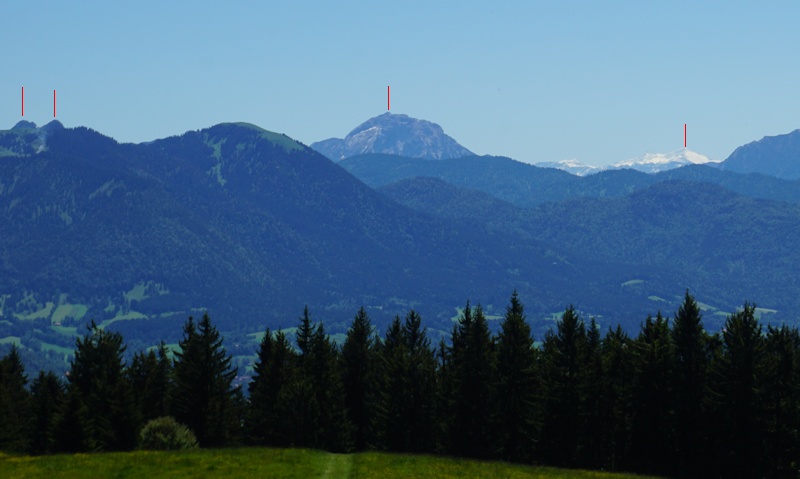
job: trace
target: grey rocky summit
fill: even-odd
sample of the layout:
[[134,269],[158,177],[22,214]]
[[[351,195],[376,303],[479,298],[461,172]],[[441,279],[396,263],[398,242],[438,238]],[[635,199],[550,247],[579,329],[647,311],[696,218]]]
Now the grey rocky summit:
[[310,147],[336,162],[355,155],[370,153],[379,153],[434,160],[456,158],[473,155],[473,153],[459,144],[451,137],[445,134],[441,126],[428,121],[412,118],[403,114],[392,114],[387,112],[363,123],[350,132],[344,139],[333,138],[314,143]]
[[767,136],[761,139],[739,147],[720,165],[720,169],[741,173],[759,173],[789,180],[795,180],[800,179],[800,128],[789,133],[775,136]]

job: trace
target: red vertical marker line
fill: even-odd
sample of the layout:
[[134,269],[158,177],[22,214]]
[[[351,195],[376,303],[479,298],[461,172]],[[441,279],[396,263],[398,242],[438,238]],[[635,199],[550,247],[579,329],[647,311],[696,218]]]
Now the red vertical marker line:
[[387,86],[387,111],[390,110],[390,86]]
[[21,111],[23,118],[24,116],[24,87],[23,85],[21,94],[22,104]]
[[684,124],[684,148],[686,148],[686,124]]

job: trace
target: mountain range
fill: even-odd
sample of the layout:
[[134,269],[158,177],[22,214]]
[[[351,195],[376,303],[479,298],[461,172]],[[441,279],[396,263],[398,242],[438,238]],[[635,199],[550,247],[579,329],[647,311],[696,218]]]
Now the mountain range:
[[643,276],[631,277],[621,284],[623,289],[635,290],[649,298],[653,308],[669,311],[669,298],[654,291],[674,280],[701,296],[706,314],[706,326],[713,330],[721,326],[729,309],[745,299],[756,301],[768,315],[779,314],[784,320],[795,321],[800,302],[791,298],[800,284],[800,252],[790,231],[800,231],[800,202],[791,204],[779,201],[757,199],[734,193],[718,185],[685,181],[662,181],[625,196],[601,198],[578,198],[543,204],[535,208],[521,208],[483,192],[455,186],[436,178],[411,178],[384,186],[379,189],[389,197],[414,209],[452,220],[471,221],[507,235],[558,246],[572,258],[594,258],[607,267],[606,273],[645,271]]
[[[531,307],[543,311],[560,311],[567,290],[589,291],[613,285],[613,280],[583,275],[586,270],[599,271],[599,266],[588,262],[579,268],[555,248],[536,242],[505,242],[501,234],[416,212],[371,189],[317,152],[287,137],[246,124],[225,124],[143,144],[121,144],[85,127],[66,129],[55,123],[39,129],[19,128],[0,133],[7,154],[0,162],[0,249],[3,257],[0,290],[3,336],[29,344],[68,348],[88,319],[124,333],[135,349],[161,339],[176,341],[184,317],[208,309],[226,333],[254,334],[266,328],[291,327],[305,304],[325,320],[328,332],[343,333],[353,313],[363,304],[381,325],[412,307],[424,313],[430,326],[448,332],[457,307],[469,297],[499,311],[514,288],[531,298]],[[608,301],[623,299],[613,286],[600,301],[592,305],[583,293],[575,297],[599,312]]]
[[549,202],[557,202],[579,197],[592,197],[596,198],[625,196],[662,181],[677,180],[718,184],[735,192],[758,198],[795,202],[800,200],[800,181],[781,179],[757,173],[741,174],[704,165],[690,165],[654,174],[647,174],[629,169],[614,169],[582,177],[552,168],[543,168],[503,157],[475,156],[433,162],[415,158],[408,158],[389,155],[370,154],[356,156],[343,160],[339,164],[368,185],[377,188],[402,180],[418,177],[438,178],[457,186],[481,191],[521,207],[528,208]]
[[[434,338],[449,331],[458,309],[468,299],[482,303],[490,318],[500,316],[512,290],[519,291],[538,338],[570,302],[605,327],[619,323],[632,333],[648,313],[674,311],[688,287],[703,304],[712,327],[745,300],[755,301],[771,321],[796,321],[799,261],[793,239],[800,230],[800,181],[693,164],[651,175],[629,169],[611,170],[581,177],[500,157],[469,155],[445,159],[437,146],[438,161],[377,153],[349,157],[335,163],[305,144],[247,123],[228,123],[142,144],[121,144],[87,127],[67,128],[55,121],[40,128],[26,121],[0,133],[0,265],[0,343],[15,342],[42,354],[69,350],[89,319],[124,334],[133,351],[161,341],[176,342],[184,318],[208,310],[230,342],[232,355],[243,358],[253,355],[258,331],[292,327],[306,304],[334,335],[343,333],[356,310],[363,304],[381,330],[393,316],[414,307],[422,314]],[[381,115],[381,122],[408,122],[399,115]],[[435,145],[436,132],[421,144]]]
[[640,157],[622,161],[606,166],[600,167],[582,163],[576,159],[564,160],[557,162],[540,162],[535,164],[536,166],[559,169],[578,176],[584,176],[614,169],[631,169],[651,174],[665,171],[688,165],[708,164],[712,166],[720,162],[711,159],[701,154],[686,149],[682,149],[663,154],[648,153]]

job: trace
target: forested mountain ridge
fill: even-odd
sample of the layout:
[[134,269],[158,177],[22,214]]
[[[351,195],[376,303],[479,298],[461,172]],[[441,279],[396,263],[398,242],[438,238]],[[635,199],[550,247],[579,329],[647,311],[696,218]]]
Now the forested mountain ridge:
[[[600,275],[604,265],[567,256],[556,247],[535,242],[507,241],[504,234],[488,231],[484,226],[444,220],[414,211],[371,189],[325,157],[287,137],[244,124],[225,124],[143,144],[121,144],[88,128],[54,128],[45,135],[41,151],[0,159],[0,248],[4,255],[0,288],[3,338],[36,351],[67,351],[84,323],[93,318],[105,328],[122,331],[135,347],[151,345],[160,338],[174,342],[175,323],[194,311],[208,309],[216,314],[223,332],[237,331],[243,341],[264,327],[288,327],[299,301],[327,313],[330,333],[344,332],[347,311],[365,304],[381,325],[410,305],[425,311],[430,325],[447,332],[458,305],[476,290],[489,310],[514,288],[532,296],[531,308],[545,315],[560,310],[566,300],[601,314],[626,296],[618,277]],[[646,297],[630,298],[632,318],[648,310]],[[40,128],[29,140],[39,139]]]
[[[718,301],[710,311],[708,324],[712,329],[719,326],[726,315],[713,315],[714,311],[735,305],[737,295],[746,297],[786,321],[795,321],[800,305],[794,292],[800,289],[800,256],[797,252],[795,239],[800,231],[800,204],[756,199],[733,193],[719,186],[685,181],[669,181],[658,183],[627,196],[614,198],[577,198],[527,209],[521,208],[482,192],[457,187],[434,178],[413,178],[384,186],[378,190],[407,206],[451,220],[477,222],[491,229],[546,244],[556,244],[573,257],[592,258],[609,266],[609,271],[644,268],[645,276],[628,278],[627,288],[645,290],[673,278],[693,291],[701,291],[707,301]],[[659,307],[659,295],[652,291],[655,307]]]
[[[648,217],[653,211],[632,208],[630,199],[558,202],[531,213],[473,191],[447,203],[447,188],[431,203],[424,190],[414,193],[412,202],[397,196],[407,207],[365,185],[337,164],[288,137],[246,124],[225,124],[143,144],[122,144],[86,127],[66,129],[55,122],[41,129],[27,124],[0,134],[10,152],[0,159],[0,250],[3,254],[0,282],[0,342],[22,344],[24,354],[64,356],[90,318],[109,330],[122,331],[134,348],[153,346],[158,340],[177,341],[175,325],[188,315],[207,309],[217,316],[222,332],[233,336],[239,364],[249,364],[254,335],[265,326],[276,329],[290,327],[298,302],[324,312],[329,333],[343,334],[349,312],[363,304],[381,327],[410,306],[422,311],[433,334],[446,334],[463,299],[480,300],[491,318],[510,289],[527,296],[535,334],[541,336],[553,323],[553,315],[570,303],[602,324],[619,321],[630,331],[649,313],[676,306],[687,287],[723,317],[746,298],[792,321],[794,276],[780,284],[774,279],[795,264],[790,250],[782,261],[745,262],[723,252],[700,256],[683,241],[668,251],[692,253],[672,262],[646,248],[649,235],[667,234],[668,225],[651,225],[631,213]],[[494,190],[531,202],[531,190],[556,199],[583,190],[568,173],[531,167],[505,158],[467,157],[456,160],[424,161],[445,168],[458,163],[452,174],[469,181],[508,179]],[[651,177],[629,170],[593,176],[594,191],[606,196],[622,195],[640,177]],[[755,280],[745,275],[715,283],[722,271],[741,273],[751,268],[766,278],[760,289],[745,290]],[[635,202],[655,207],[669,205],[673,194],[694,197],[693,190],[668,190],[654,203],[638,197]],[[690,202],[669,210],[670,221],[692,211]],[[783,252],[785,243],[770,225],[771,244]],[[693,218],[684,224],[686,232],[704,225]],[[526,176],[528,169],[554,180],[549,182]],[[752,244],[754,233],[747,231],[735,237]],[[592,238],[612,238],[610,249]],[[602,231],[597,218],[608,220],[608,231]],[[721,207],[739,211],[736,201]],[[570,224],[590,213],[587,223]],[[388,157],[387,161],[404,163],[407,159]]]

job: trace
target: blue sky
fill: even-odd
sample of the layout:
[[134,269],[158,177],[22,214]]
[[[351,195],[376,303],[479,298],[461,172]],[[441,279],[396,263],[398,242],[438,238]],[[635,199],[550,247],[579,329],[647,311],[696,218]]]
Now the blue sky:
[[342,137],[364,120],[386,111],[386,86],[392,86],[392,111],[437,122],[455,139],[478,154],[505,155],[528,163],[573,158],[598,166],[652,152],[666,152],[683,147],[683,123],[688,125],[688,148],[722,160],[740,144],[800,128],[800,63],[798,59],[800,2],[568,2],[374,1],[364,2],[34,2],[5,3],[0,20],[0,37],[5,51],[0,84],[0,128],[8,128],[20,120],[20,88],[25,87],[25,119],[42,124],[52,119],[52,90],[58,90],[58,119],[67,126],[86,125],[124,142],[148,141],[227,121],[248,121],[308,143],[335,136]]

